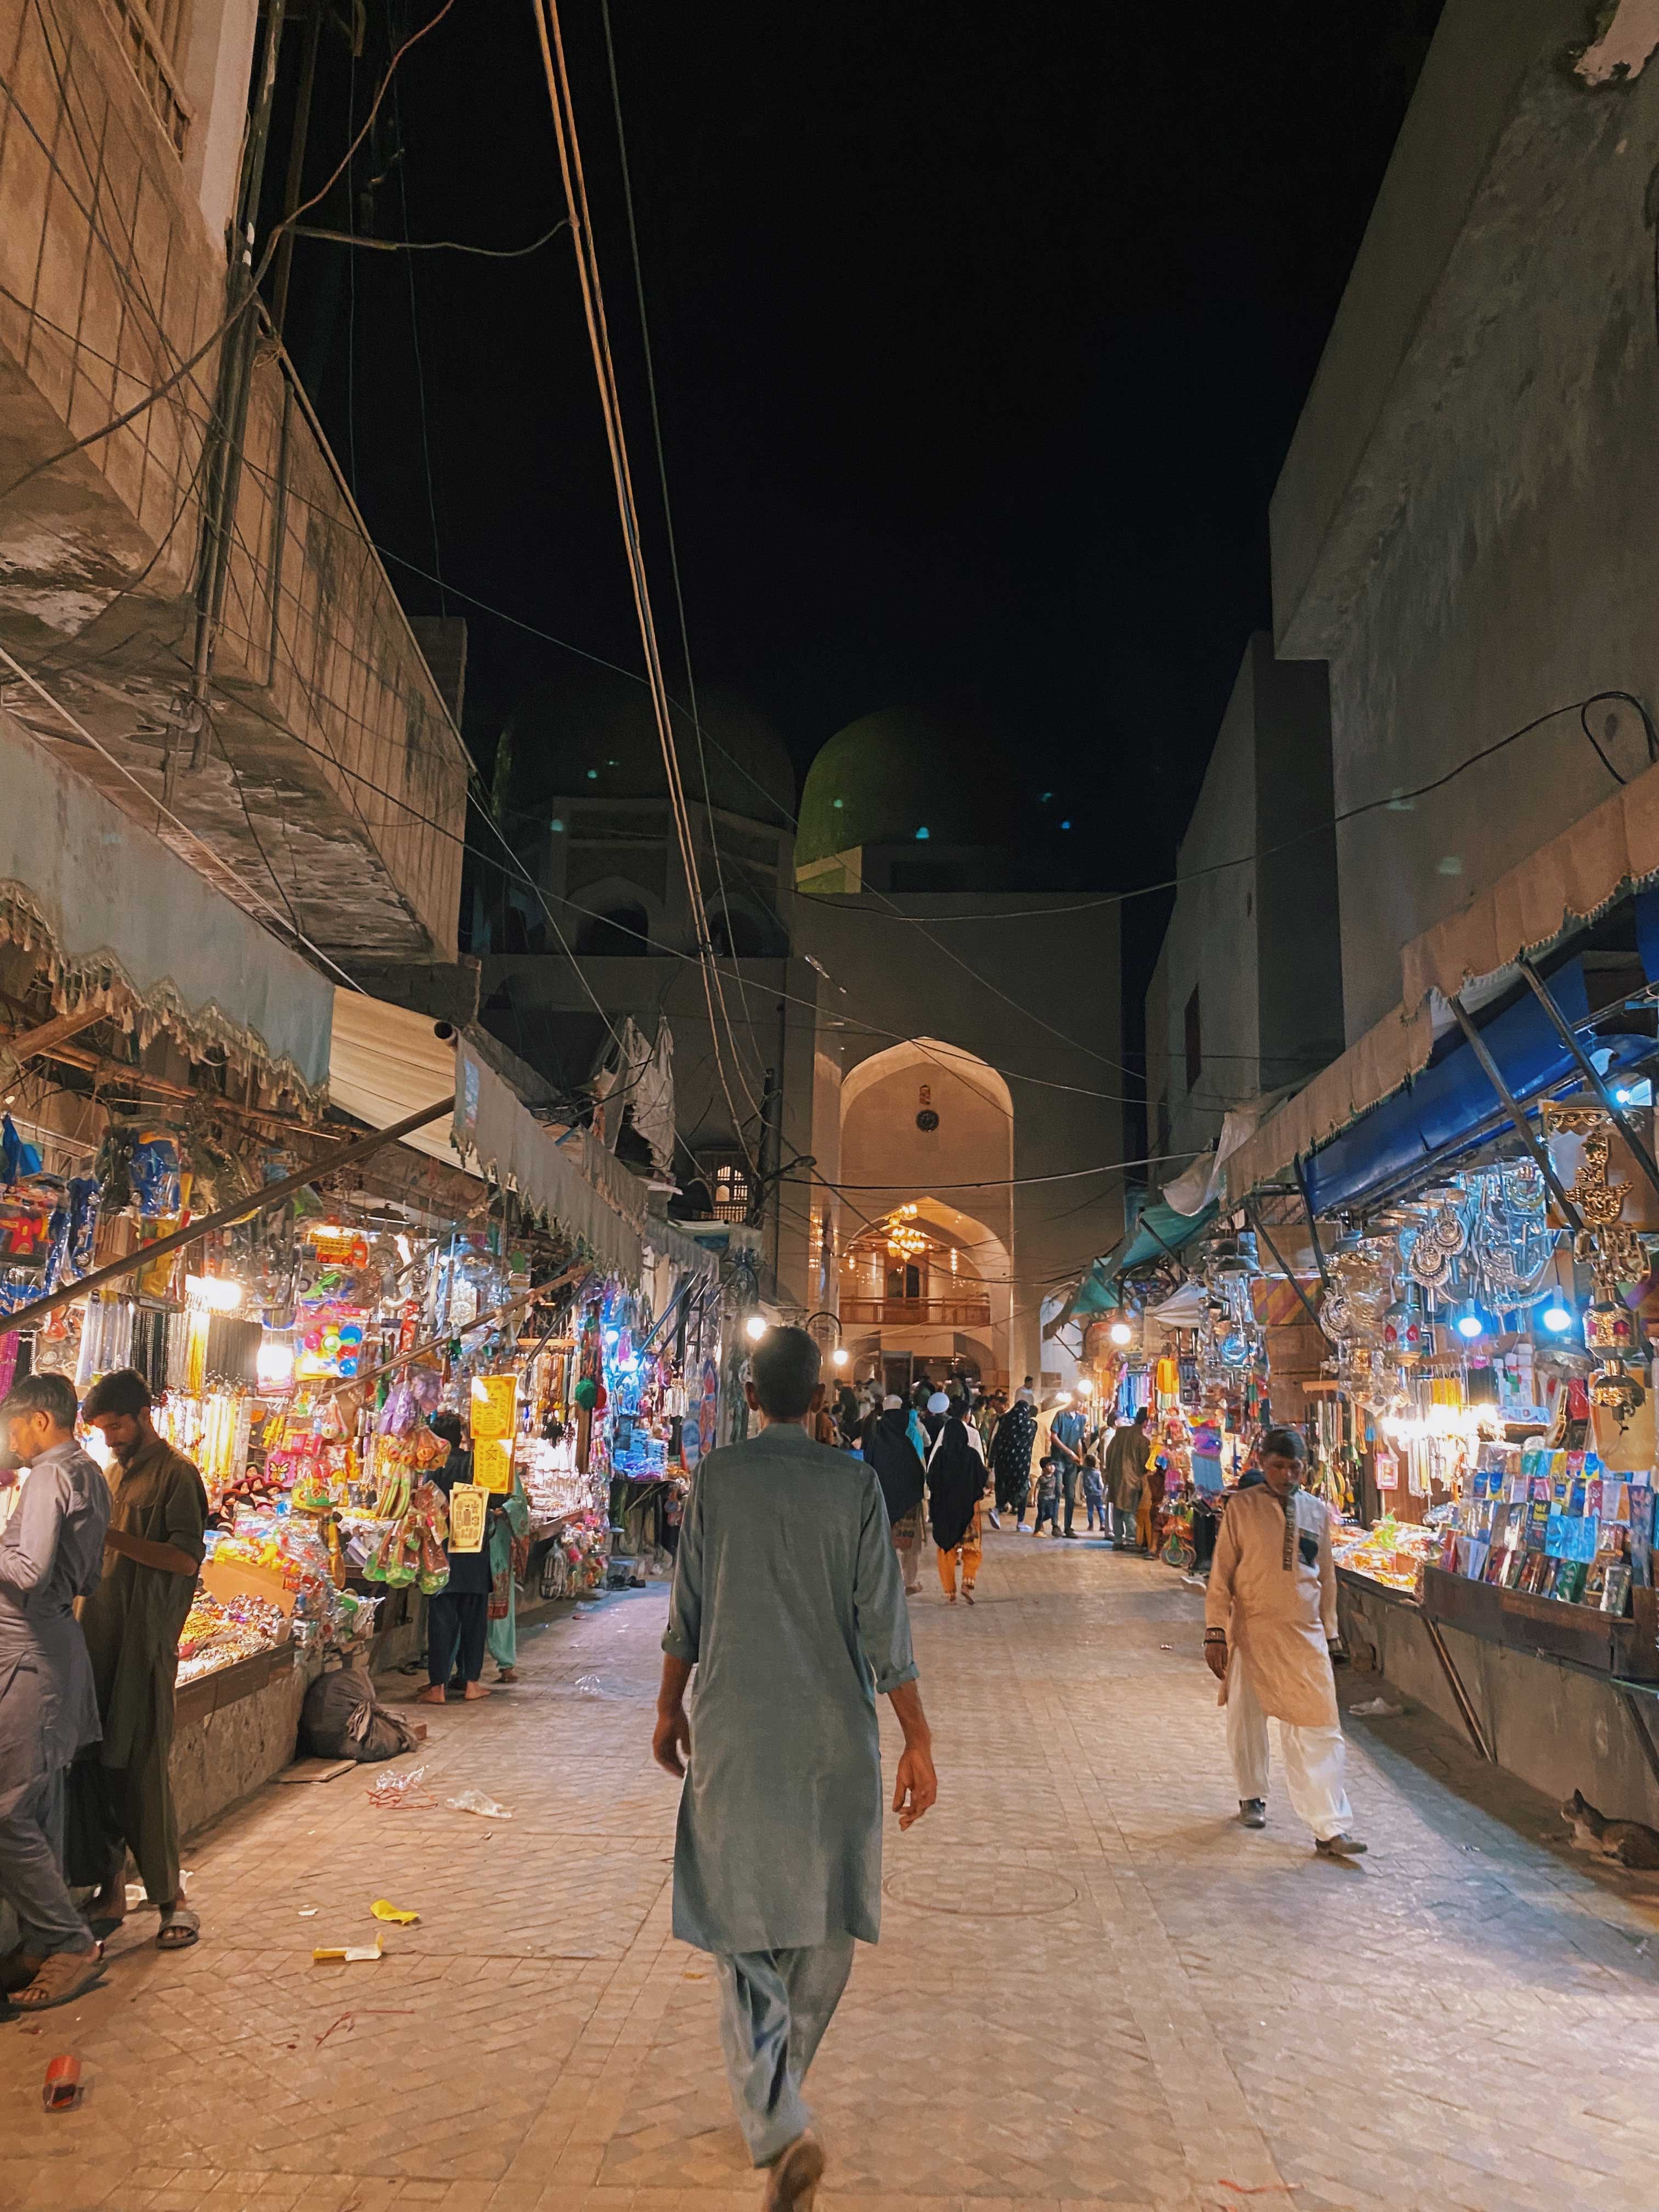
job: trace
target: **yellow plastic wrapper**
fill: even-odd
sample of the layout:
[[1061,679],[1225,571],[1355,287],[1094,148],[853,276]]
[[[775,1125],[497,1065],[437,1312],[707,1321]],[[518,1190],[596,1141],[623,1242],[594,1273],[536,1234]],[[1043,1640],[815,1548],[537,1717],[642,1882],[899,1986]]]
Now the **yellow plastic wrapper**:
[[387,1899],[380,1899],[372,1903],[371,1911],[374,1917],[380,1921],[398,1925],[416,1924],[421,1918],[417,1911],[398,1907]]

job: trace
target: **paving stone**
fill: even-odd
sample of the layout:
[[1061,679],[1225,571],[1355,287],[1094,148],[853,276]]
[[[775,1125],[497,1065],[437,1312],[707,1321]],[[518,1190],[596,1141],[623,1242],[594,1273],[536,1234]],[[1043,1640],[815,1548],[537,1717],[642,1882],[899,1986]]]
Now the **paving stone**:
[[[1198,1597],[1152,1563],[993,1535],[978,1607],[969,1613],[925,1591],[913,1616],[942,1784],[937,1811],[887,1847],[883,1943],[862,1952],[810,2085],[832,2157],[823,2212],[1152,2212],[1283,2206],[1290,2212],[1519,2212],[1591,2199],[1606,2212],[1650,2212],[1659,2166],[1659,1901],[1561,1848],[1553,1809],[1425,1717],[1352,1725],[1350,1790],[1373,1854],[1354,1869],[1317,1863],[1279,1792],[1265,1835],[1238,1829],[1213,1687],[1198,1660]],[[106,1981],[36,2038],[0,2023],[0,2206],[20,2212],[756,2212],[760,2188],[732,2119],[718,2049],[711,1963],[673,1942],[668,1925],[675,1792],[647,1756],[665,1595],[656,1587],[526,1633],[519,1690],[434,1717],[419,1760],[436,1803],[397,1814],[371,1808],[365,1774],[305,1792],[269,1788],[189,1847],[205,1939],[189,1953],[159,1954],[142,1921],[114,1943]],[[384,1894],[421,1912],[374,1966],[313,1966],[313,1945],[371,1937],[370,1901]],[[73,2115],[41,2113],[40,2075],[57,2048],[80,2054],[89,2087]],[[499,1799],[513,1818],[483,1821],[441,1802],[468,1785]]]

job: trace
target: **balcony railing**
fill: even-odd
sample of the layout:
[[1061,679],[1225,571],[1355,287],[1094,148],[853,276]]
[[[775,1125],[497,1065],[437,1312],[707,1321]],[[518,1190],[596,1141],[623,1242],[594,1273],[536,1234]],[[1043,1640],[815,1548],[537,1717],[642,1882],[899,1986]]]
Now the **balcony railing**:
[[886,1327],[909,1325],[953,1328],[986,1328],[991,1324],[990,1304],[988,1297],[957,1297],[940,1299],[890,1297],[872,1299],[842,1297],[840,1310],[842,1323]]

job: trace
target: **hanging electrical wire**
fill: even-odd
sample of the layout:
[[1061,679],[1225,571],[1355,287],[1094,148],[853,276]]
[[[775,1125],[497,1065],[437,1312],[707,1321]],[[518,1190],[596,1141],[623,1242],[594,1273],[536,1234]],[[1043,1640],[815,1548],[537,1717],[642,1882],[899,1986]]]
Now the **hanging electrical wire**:
[[[716,999],[736,1062],[739,1086],[747,1090],[709,938],[693,832],[684,794],[663,672],[625,439],[556,0],[532,0],[554,121],[561,168],[577,252],[578,270],[629,571],[670,801],[690,905],[716,1064],[735,1135],[751,1171],[758,1173],[731,1089],[720,1047]],[[760,1104],[748,1093],[750,1108],[760,1114]]]

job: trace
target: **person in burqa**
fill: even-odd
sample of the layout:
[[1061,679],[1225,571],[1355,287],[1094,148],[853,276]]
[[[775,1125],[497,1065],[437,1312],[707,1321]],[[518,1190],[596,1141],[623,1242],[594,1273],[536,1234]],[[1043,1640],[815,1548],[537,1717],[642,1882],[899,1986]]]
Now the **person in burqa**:
[[895,1550],[899,1555],[908,1595],[920,1590],[920,1562],[926,1533],[924,1464],[910,1433],[913,1418],[900,1396],[889,1395],[880,1411],[866,1423],[860,1442],[864,1458],[875,1472],[886,1505]]
[[991,1443],[990,1462],[994,1480],[997,1508],[1016,1513],[1018,1528],[1023,1530],[1030,1498],[1031,1453],[1036,1433],[1037,1422],[1032,1393],[1023,1388],[996,1424]]
[[977,1436],[959,1411],[945,1419],[930,1454],[927,1467],[932,1531],[937,1549],[940,1580],[950,1603],[956,1603],[957,1566],[962,1567],[963,1595],[970,1605],[981,1559],[981,1507],[988,1480]]

